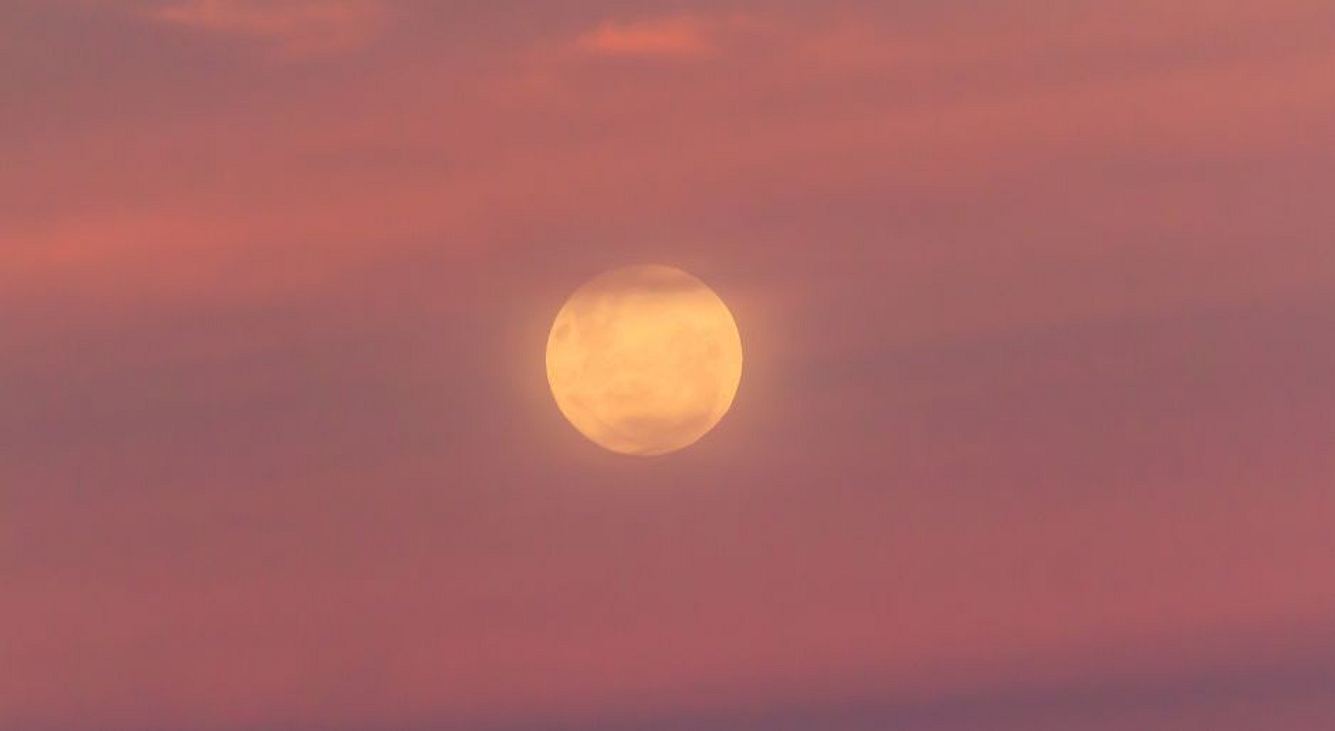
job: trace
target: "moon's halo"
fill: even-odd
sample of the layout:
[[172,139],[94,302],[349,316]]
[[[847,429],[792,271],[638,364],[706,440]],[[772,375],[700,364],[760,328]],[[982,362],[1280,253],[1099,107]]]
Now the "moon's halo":
[[639,265],[608,271],[587,282],[572,294],[554,319],[547,342],[546,365],[549,386],[561,412],[579,432],[602,447],[623,454],[649,456],[665,454],[689,446],[713,429],[731,407],[742,375],[742,345],[736,322],[721,298],[699,279],[677,268],[661,265]]

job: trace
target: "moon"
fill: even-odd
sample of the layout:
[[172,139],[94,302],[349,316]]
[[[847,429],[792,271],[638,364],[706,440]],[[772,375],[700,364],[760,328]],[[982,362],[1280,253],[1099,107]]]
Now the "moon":
[[739,386],[743,360],[741,338],[732,313],[716,293],[697,278],[677,268],[660,265],[640,265],[613,270],[597,276],[575,291],[559,311],[549,333],[546,351],[546,369],[549,384],[559,410],[579,432],[598,445],[621,454],[643,456],[661,455],[685,448],[712,430],[729,410]]

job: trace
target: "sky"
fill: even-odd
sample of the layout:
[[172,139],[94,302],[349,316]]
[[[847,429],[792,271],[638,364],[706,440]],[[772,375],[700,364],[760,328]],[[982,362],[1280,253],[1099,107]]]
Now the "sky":
[[[16,731],[1303,731],[1335,726],[1335,141],[1335,6],[1327,0],[904,0],[756,1],[8,0],[0,5],[0,729]],[[545,384],[543,349],[550,322],[569,293],[601,271],[644,262],[679,266],[710,284],[734,311],[747,362],[733,410],[696,446],[645,460],[601,451],[564,422]]]

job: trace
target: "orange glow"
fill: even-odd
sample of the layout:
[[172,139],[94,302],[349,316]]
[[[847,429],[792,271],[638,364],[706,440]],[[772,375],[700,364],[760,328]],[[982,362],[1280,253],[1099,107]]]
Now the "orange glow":
[[547,346],[547,372],[551,390],[563,414],[588,438],[611,451],[642,456],[660,455],[687,447],[713,428],[729,409],[741,378],[743,349],[734,319],[723,301],[701,281],[675,268],[663,266],[638,266],[619,269],[599,276],[576,291],[555,318]]

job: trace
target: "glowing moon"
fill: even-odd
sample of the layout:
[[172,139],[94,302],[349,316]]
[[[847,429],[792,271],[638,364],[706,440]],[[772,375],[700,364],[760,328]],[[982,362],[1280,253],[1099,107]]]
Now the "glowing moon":
[[602,274],[579,288],[560,310],[550,331],[546,352],[546,369],[550,387],[561,413],[588,439],[616,453],[647,456],[672,452],[692,444],[712,429],[730,408],[739,384],[742,370],[742,347],[736,323],[726,305],[708,286],[684,271],[666,266],[650,265],[622,268]]

